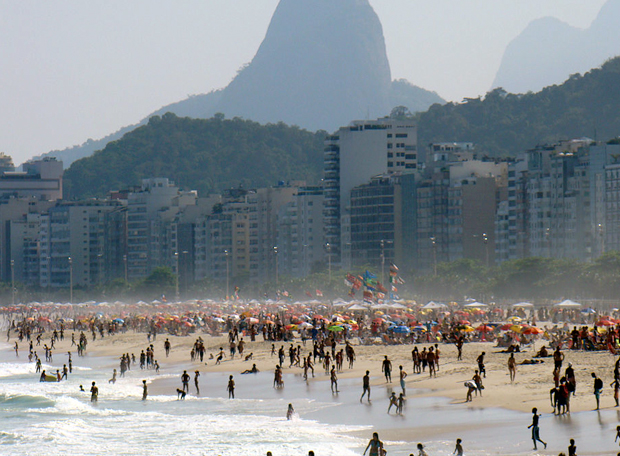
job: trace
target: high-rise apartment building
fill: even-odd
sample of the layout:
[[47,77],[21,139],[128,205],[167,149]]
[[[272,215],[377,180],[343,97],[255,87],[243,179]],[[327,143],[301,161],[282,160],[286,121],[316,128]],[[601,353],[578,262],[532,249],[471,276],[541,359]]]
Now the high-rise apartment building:
[[418,168],[417,128],[414,120],[399,120],[388,118],[383,118],[372,121],[355,121],[349,126],[340,128],[336,133],[326,138],[324,152],[324,176],[325,202],[324,217],[327,252],[332,263],[349,263],[351,242],[349,238],[350,204],[351,189],[367,182],[374,176],[383,174],[413,172]]

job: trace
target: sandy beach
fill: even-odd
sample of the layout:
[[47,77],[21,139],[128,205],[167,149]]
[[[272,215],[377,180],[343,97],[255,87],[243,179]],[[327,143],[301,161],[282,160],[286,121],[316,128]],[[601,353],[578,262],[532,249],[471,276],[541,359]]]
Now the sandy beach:
[[[532,447],[526,427],[531,417],[532,406],[548,417],[553,413],[548,393],[553,384],[553,360],[547,357],[541,365],[518,365],[515,383],[510,382],[507,366],[509,354],[501,353],[494,343],[473,342],[463,345],[463,360],[457,362],[457,350],[454,345],[440,344],[440,365],[437,377],[429,378],[428,372],[413,375],[411,355],[413,345],[358,345],[352,340],[356,355],[354,369],[345,368],[338,373],[340,394],[331,394],[329,376],[320,365],[315,366],[315,377],[304,381],[300,367],[289,368],[288,355],[284,364],[284,391],[272,389],[272,385],[277,356],[271,356],[271,345],[289,347],[290,343],[265,341],[259,335],[255,343],[245,337],[244,356],[253,352],[252,360],[246,362],[237,354],[234,359],[229,359],[228,336],[215,337],[198,333],[185,336],[159,334],[153,342],[155,357],[161,368],[157,375],[152,369],[142,371],[148,382],[149,396],[176,396],[176,389],[181,387],[181,375],[185,369],[191,376],[189,397],[196,395],[193,378],[196,370],[200,372],[201,396],[227,398],[226,386],[229,375],[233,375],[237,384],[235,397],[250,399],[279,399],[295,403],[296,410],[302,418],[337,424],[365,425],[353,434],[360,438],[369,438],[373,428],[380,432],[382,439],[391,442],[406,442],[425,441],[450,435],[475,435],[481,446],[486,444],[480,435],[480,422],[490,431],[488,445],[497,437],[493,432],[495,424],[505,433],[515,425],[520,435],[514,439],[520,452]],[[576,395],[571,399],[571,420],[587,420],[590,412],[595,408],[591,372],[597,372],[605,384],[598,421],[603,435],[612,439],[615,432],[612,421],[620,419],[609,385],[613,379],[614,356],[608,352],[565,350],[564,370],[571,362],[576,373],[577,383]],[[53,365],[61,367],[67,358],[66,351],[72,351],[74,367],[84,360],[111,375],[114,368],[119,369],[119,359],[122,353],[138,354],[150,344],[146,334],[131,331],[93,340],[89,334],[86,356],[80,360],[71,344],[71,332],[67,330],[64,341],[56,343]],[[389,392],[401,393],[398,379],[399,364],[408,374],[406,381],[408,403],[403,418],[386,414]],[[471,379],[477,366],[476,358],[483,350],[486,354],[485,362],[487,374],[483,381],[484,393],[466,404],[464,382]],[[358,402],[362,389],[362,377],[367,369],[371,373],[372,404]],[[190,351],[198,336],[203,338],[206,348],[205,362],[190,361]],[[320,400],[338,407],[304,413],[303,402],[307,400]],[[386,354],[393,364],[392,383],[387,383],[381,371],[381,363]],[[531,358],[545,341],[539,340],[524,352],[514,354],[517,362]],[[132,365],[136,399],[140,399],[139,365]],[[302,346],[302,354],[307,355],[313,348],[310,340],[304,348],[301,339],[296,339],[293,344]],[[210,356],[216,356],[222,346],[227,356],[218,366]],[[250,368],[254,362],[260,371],[258,375],[241,375],[242,371]],[[20,349],[20,361],[26,361],[27,347],[24,341]],[[576,428],[562,427],[562,416],[552,424],[562,431]],[[171,344],[170,357],[165,357],[164,344],[167,337]],[[583,454],[601,454],[594,443]],[[423,420],[415,414],[416,409],[430,410]],[[50,336],[47,332],[41,342],[48,343]],[[558,454],[554,449],[538,454]],[[419,350],[432,344],[416,344]],[[102,393],[110,386],[100,385]],[[34,349],[42,353],[41,346]],[[474,422],[468,416],[476,416]]]

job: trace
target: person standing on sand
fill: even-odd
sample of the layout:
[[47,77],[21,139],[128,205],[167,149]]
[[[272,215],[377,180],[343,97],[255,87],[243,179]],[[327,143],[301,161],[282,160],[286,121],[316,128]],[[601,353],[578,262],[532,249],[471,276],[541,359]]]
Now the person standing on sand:
[[596,400],[596,410],[600,410],[600,397],[603,387],[603,383],[601,379],[597,377],[595,373],[593,372],[592,371],[591,375],[594,380],[594,393]]
[[369,372],[368,369],[363,377],[363,393],[360,398],[360,402],[361,404],[363,398],[366,393],[368,393],[368,403],[370,403],[370,381]]
[[148,394],[147,381],[145,380],[143,380],[143,388],[142,401],[145,401],[147,398]]
[[164,343],[164,346],[166,357],[168,357],[170,352],[171,346],[171,344],[168,338],[167,337]]
[[392,364],[387,355],[386,354],[382,363],[382,372],[384,373],[386,380],[386,384],[387,382],[391,383],[391,376]]
[[384,450],[383,443],[379,439],[378,433],[374,431],[373,436],[363,453],[364,456],[370,448],[369,456],[382,456],[387,453]]
[[197,396],[198,395],[200,394],[199,385],[199,381],[198,379],[200,375],[200,373],[197,369],[195,372],[195,376],[194,381],[197,392]]
[[486,372],[484,362],[485,352],[483,351],[477,358],[476,360],[478,365],[478,370],[480,374],[484,376],[485,379],[486,377]]
[[527,428],[532,430],[532,438],[534,445],[534,450],[537,450],[537,441],[543,443],[545,450],[547,446],[546,442],[541,440],[539,434],[539,421],[540,415],[537,414],[537,408],[533,408],[532,411],[533,416],[532,420],[532,424]]
[[513,383],[515,379],[516,375],[516,361],[514,357],[514,353],[511,353],[508,362],[508,367],[510,378],[511,383]]

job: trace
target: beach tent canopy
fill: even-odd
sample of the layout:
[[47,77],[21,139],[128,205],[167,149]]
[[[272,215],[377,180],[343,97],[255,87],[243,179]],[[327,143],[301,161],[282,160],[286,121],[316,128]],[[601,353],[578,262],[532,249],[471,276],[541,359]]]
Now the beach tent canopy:
[[474,303],[467,304],[463,307],[468,308],[481,308],[488,307],[488,305],[483,303],[477,302],[472,302]]
[[571,300],[565,300],[563,301],[555,304],[554,307],[559,308],[578,308],[582,307],[582,304],[575,302]]
[[356,303],[352,305],[346,310],[355,311],[363,311],[368,310],[368,307],[362,305],[358,303]]
[[437,303],[433,301],[430,301],[421,308],[424,309],[430,309],[430,310],[447,308],[447,305],[446,305],[442,303]]
[[399,303],[388,303],[387,306],[388,309],[392,309],[403,310],[408,308],[404,305]]
[[515,308],[530,308],[534,307],[534,304],[527,302],[518,302],[520,303],[513,304],[512,307]]

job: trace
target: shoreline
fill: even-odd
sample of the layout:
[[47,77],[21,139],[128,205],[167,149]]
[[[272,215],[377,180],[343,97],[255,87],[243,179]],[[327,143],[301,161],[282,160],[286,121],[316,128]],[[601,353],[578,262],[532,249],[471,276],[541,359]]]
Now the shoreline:
[[[288,368],[288,356],[284,365],[285,385],[282,391],[272,389],[273,370],[278,358],[271,356],[271,345],[289,347],[290,343],[265,341],[247,342],[245,353],[254,353],[253,359],[247,362],[236,356],[234,360],[226,359],[218,366],[208,355],[217,353],[220,347],[227,347],[227,336],[214,337],[205,335],[167,336],[160,334],[152,343],[161,368],[159,376],[152,370],[140,370],[138,365],[132,365],[131,378],[135,380],[136,401],[140,399],[139,377],[141,372],[149,379],[149,395],[175,396],[183,369],[190,374],[190,396],[195,396],[193,372],[199,369],[202,398],[227,399],[226,380],[228,375],[235,375],[238,398],[259,400],[277,398],[285,401],[319,401],[336,406],[299,414],[303,418],[330,425],[339,424],[361,426],[366,428],[343,433],[364,440],[370,438],[371,430],[376,430],[384,441],[411,446],[414,442],[457,435],[475,435],[480,431],[477,422],[467,417],[485,417],[485,431],[519,428],[519,442],[529,445],[526,427],[529,423],[531,407],[537,407],[548,422],[561,423],[564,417],[552,419],[549,392],[552,382],[553,362],[547,358],[543,364],[518,366],[516,383],[510,384],[506,365],[509,355],[497,352],[492,343],[467,343],[463,350],[463,361],[456,361],[456,346],[440,344],[440,365],[437,378],[429,378],[428,373],[412,374],[411,351],[414,345],[354,345],[357,360],[352,370],[345,365],[338,375],[341,394],[331,396],[329,378],[322,367],[315,366],[315,377],[304,381],[299,367]],[[594,403],[589,374],[594,370],[604,379],[605,387],[601,402],[601,413],[605,419],[616,409],[609,386],[615,357],[607,352],[584,352],[567,350],[563,368],[572,363],[577,375],[577,395],[572,399],[570,419],[582,420],[590,418]],[[74,366],[86,365],[111,375],[113,367],[120,373],[118,357],[123,353],[134,353],[139,360],[140,351],[149,345],[146,334],[131,331],[92,341],[90,335],[85,358],[77,358],[69,330],[56,349],[52,365],[62,367],[68,350],[72,352]],[[464,403],[466,389],[462,383],[470,379],[476,366],[475,359],[482,350],[487,354],[486,366],[488,373],[483,394],[468,404]],[[398,367],[401,363],[408,374],[406,385],[411,406],[406,409],[404,418],[385,413],[388,404],[387,395],[391,389],[399,394]],[[371,370],[372,408],[358,403],[362,388],[362,377],[365,370]],[[190,361],[190,350],[197,337],[203,337],[206,349],[206,364]],[[381,373],[381,361],[386,353],[393,362],[393,383],[386,383]],[[428,424],[416,417],[417,410],[437,410],[437,417],[428,417]],[[239,375],[242,370],[250,368],[254,362],[261,372],[257,375]],[[534,355],[533,347],[528,351],[514,354],[518,362]],[[172,344],[171,356],[165,357],[163,344],[167,337]],[[295,346],[302,345],[302,353],[306,355],[313,345],[307,343],[305,349],[299,340],[294,340]],[[27,363],[27,350],[20,349],[19,363]],[[49,342],[49,334],[45,334],[41,347],[34,347],[42,357],[42,344]],[[3,344],[9,359],[12,341]],[[503,414],[518,422],[500,421]],[[419,350],[432,344],[416,344]]]

